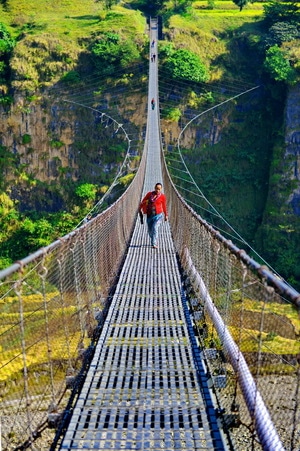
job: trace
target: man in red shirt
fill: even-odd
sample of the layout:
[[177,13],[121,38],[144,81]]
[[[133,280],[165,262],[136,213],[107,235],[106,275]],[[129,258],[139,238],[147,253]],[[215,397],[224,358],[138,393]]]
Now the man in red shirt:
[[139,208],[141,212],[147,215],[147,221],[148,231],[153,248],[158,248],[157,242],[158,234],[158,229],[162,222],[163,216],[167,222],[168,218],[166,202],[166,198],[162,191],[162,183],[156,183],[154,191],[148,192],[145,196],[140,204]]

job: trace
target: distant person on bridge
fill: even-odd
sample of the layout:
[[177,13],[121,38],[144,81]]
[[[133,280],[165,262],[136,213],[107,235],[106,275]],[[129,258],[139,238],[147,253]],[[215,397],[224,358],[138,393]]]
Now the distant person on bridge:
[[155,100],[156,99],[152,98],[151,103],[152,110],[156,109],[155,108]]
[[148,192],[145,196],[140,204],[139,211],[147,215],[147,221],[148,231],[151,242],[152,247],[157,249],[158,247],[157,243],[158,239],[158,229],[162,222],[164,216],[166,222],[168,219],[167,209],[166,202],[166,198],[162,191],[162,183],[156,183],[154,191]]

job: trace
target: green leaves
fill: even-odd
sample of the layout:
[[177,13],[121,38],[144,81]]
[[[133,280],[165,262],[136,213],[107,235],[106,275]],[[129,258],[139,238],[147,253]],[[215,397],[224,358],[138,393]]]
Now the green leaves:
[[3,81],[8,78],[8,67],[9,63],[10,55],[15,45],[15,41],[10,37],[10,35],[4,25],[4,24],[0,23],[0,83],[2,79]]
[[243,8],[243,7],[247,5],[248,2],[249,4],[249,0],[233,0],[233,1],[240,9],[241,12]]
[[98,188],[94,185],[89,183],[85,183],[78,186],[75,191],[76,195],[81,198],[94,201],[96,197],[97,189]]
[[181,112],[179,108],[178,108],[166,107],[168,108],[164,108],[161,113],[163,118],[170,121],[178,122],[181,116]]
[[164,65],[165,70],[167,71],[172,78],[179,80],[188,80],[196,82],[202,82],[207,81],[209,77],[208,72],[206,68],[199,57],[193,53],[188,50],[184,49],[179,49],[181,50],[174,51],[167,59]]
[[276,45],[280,45],[284,42],[288,42],[300,37],[300,33],[297,26],[295,24],[287,22],[277,22],[270,27],[268,35],[265,41],[266,45],[270,47]]
[[294,73],[294,71],[290,64],[289,60],[285,56],[283,51],[276,45],[269,48],[266,53],[266,58],[264,63],[264,67],[273,79],[277,81],[292,81]]
[[[267,50],[264,64],[264,68],[275,81],[285,82],[289,84],[294,84],[299,76],[297,64],[300,33],[299,27],[300,13],[299,7],[296,2],[292,1],[282,2],[271,0],[268,4],[264,5],[264,21],[268,28],[267,34],[264,40],[264,45]],[[288,42],[288,45],[283,44]]]
[[296,25],[299,23],[300,17],[299,7],[295,1],[280,2],[273,0],[263,5],[264,11],[265,20],[269,27],[278,22],[288,22],[293,23]]
[[139,58],[140,56],[137,46],[132,40],[129,41],[121,40],[119,34],[108,32],[102,34],[92,46],[91,50],[96,68],[103,75],[112,75],[116,69],[123,68],[131,64]]
[[14,39],[11,38],[9,33],[4,25],[5,24],[0,23],[0,56],[4,53],[12,51],[12,50],[14,47],[15,43]]

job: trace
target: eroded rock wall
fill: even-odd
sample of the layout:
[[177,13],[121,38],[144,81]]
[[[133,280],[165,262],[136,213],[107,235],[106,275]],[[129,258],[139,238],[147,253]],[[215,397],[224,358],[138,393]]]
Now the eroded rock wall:
[[[57,167],[77,167],[70,151],[70,147],[74,139],[74,131],[70,120],[62,121],[57,116],[57,112],[58,106],[50,102],[46,104],[42,99],[38,99],[28,104],[20,97],[17,102],[8,110],[2,112],[2,120],[0,123],[0,144],[5,147],[16,156],[18,157],[19,165],[26,167],[26,173],[30,174],[42,181],[47,181],[54,180],[58,174]],[[14,174],[8,171],[6,174],[8,180],[12,180]]]
[[296,185],[288,200],[288,203],[294,214],[300,217],[300,84],[298,84],[290,88],[287,96],[285,120],[286,121],[285,128],[285,141],[286,145],[285,152],[285,157],[290,161],[290,174],[288,174],[291,180],[294,180]]

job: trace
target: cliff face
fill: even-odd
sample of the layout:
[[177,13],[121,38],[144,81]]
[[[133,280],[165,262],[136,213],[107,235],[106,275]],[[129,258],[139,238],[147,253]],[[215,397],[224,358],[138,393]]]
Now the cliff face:
[[277,133],[278,139],[274,146],[270,172],[268,198],[262,223],[256,235],[255,247],[280,275],[299,291],[300,287],[300,238],[300,172],[299,168],[300,158],[300,85],[289,88],[287,93],[284,112],[282,132],[274,129],[273,133]]
[[[9,111],[2,113],[3,120],[0,125],[0,144],[4,146],[17,157],[19,170],[23,167],[25,172],[35,178],[43,182],[48,182],[57,178],[58,174],[58,166],[65,167],[76,168],[76,164],[69,151],[69,149],[72,144],[74,133],[70,121],[64,121],[64,126],[62,126],[62,122],[56,115],[57,109],[55,106],[48,108],[40,99],[28,105],[25,104],[23,99],[19,98]],[[13,180],[16,175],[8,170],[6,176],[8,180]]]
[[[184,131],[180,144],[188,165],[198,185],[212,203],[240,233],[267,262],[292,285],[299,290],[300,286],[300,217],[300,85],[290,89],[287,96],[285,90],[275,91],[274,98],[270,99],[268,91],[257,91],[256,96],[246,99],[215,115],[205,115],[198,124],[194,123]],[[176,138],[179,132],[179,128],[161,122],[167,151],[176,151]]]
[[294,181],[294,188],[287,201],[294,215],[300,217],[300,84],[290,88],[287,96],[285,120],[286,121],[285,130],[285,141],[286,145],[285,152],[285,158],[290,162],[289,176],[292,181]]
[[[132,136],[133,129],[138,137],[145,122],[146,99],[138,95],[120,102],[118,108],[109,104],[116,101],[108,96],[105,101],[105,106],[99,106],[99,111],[104,113],[103,117],[92,109],[61,102],[60,99],[50,99],[46,94],[27,104],[22,97],[8,110],[1,110],[2,120],[0,124],[0,145],[5,146],[7,150],[16,156],[19,170],[45,183],[58,180],[58,176],[75,180],[86,178],[84,161],[94,160],[93,174],[101,179],[101,173],[109,171],[112,165],[119,164],[123,157],[120,153],[114,162],[111,149],[122,144],[125,150],[127,146],[125,136],[121,129],[118,133],[116,123],[121,123],[126,132]],[[16,181],[13,168],[7,168],[5,178],[9,181]],[[132,120],[130,124],[127,116]],[[108,119],[109,115],[113,120]]]
[[140,155],[141,149],[142,130],[145,124],[146,97],[140,94],[134,95],[131,90],[131,99],[123,95],[117,96],[110,93],[91,108],[72,103],[64,102],[60,98],[50,97],[47,92],[40,96],[27,100],[23,96],[18,97],[10,109],[2,109],[0,128],[0,146],[6,148],[4,152],[0,150],[0,157],[4,157],[4,164],[0,165],[2,187],[9,189],[10,197],[17,202],[19,211],[34,211],[52,213],[64,210],[71,211],[74,200],[74,192],[78,184],[89,183],[94,184],[100,192],[111,184],[125,156],[128,146],[128,137],[130,137],[130,152],[133,157]]

